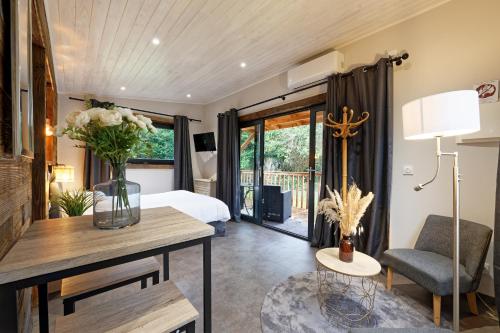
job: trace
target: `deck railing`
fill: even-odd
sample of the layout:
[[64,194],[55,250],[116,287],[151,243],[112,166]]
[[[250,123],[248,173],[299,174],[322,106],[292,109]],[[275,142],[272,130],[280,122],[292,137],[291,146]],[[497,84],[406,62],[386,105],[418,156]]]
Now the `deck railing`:
[[[264,185],[280,185],[282,191],[292,191],[292,202],[294,208],[308,209],[309,185],[309,172],[293,172],[271,171],[264,171]],[[253,170],[241,170],[241,179],[240,177],[241,184],[254,184],[254,174]],[[314,187],[315,195],[319,198],[321,179],[321,173],[317,172],[315,174],[315,183]]]

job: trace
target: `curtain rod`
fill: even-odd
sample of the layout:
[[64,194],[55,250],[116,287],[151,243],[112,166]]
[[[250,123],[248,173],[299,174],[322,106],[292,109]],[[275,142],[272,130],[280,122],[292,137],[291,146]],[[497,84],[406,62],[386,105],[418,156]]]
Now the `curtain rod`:
[[[166,114],[145,110],[134,108],[129,108],[130,109],[134,111],[136,111],[150,114],[162,116],[174,117],[174,115]],[[72,97],[68,97],[70,100],[85,101],[84,99]],[[188,118],[189,121],[202,122],[202,121],[198,119]],[[117,107],[128,108],[124,106],[116,105]]]
[[[322,85],[327,83],[328,79],[323,79],[318,81],[317,81],[288,93],[280,95],[246,106],[239,108],[234,108],[231,110],[241,111],[245,109],[251,108],[274,100],[279,99],[285,100],[287,96],[300,92]],[[403,60],[409,59],[409,55],[406,51],[399,56],[395,57],[389,57],[389,61],[396,64],[396,66],[401,65]],[[363,67],[364,71],[375,68],[377,64],[369,65]],[[352,75],[354,71],[351,71],[340,75],[343,77],[346,77]]]

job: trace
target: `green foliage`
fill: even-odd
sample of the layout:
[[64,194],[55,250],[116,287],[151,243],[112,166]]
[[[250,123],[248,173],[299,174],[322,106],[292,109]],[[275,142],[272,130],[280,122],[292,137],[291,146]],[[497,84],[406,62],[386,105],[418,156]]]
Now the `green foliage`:
[[[252,170],[254,167],[255,140],[255,137],[251,142],[245,149],[241,149],[240,154],[240,169],[243,170]],[[240,146],[244,144],[247,140],[250,135],[252,135],[250,132],[246,131],[240,131]]]
[[61,193],[51,200],[51,204],[58,206],[69,216],[81,216],[88,209],[93,206],[93,196],[92,192],[88,192],[83,189],[71,191],[65,191]]
[[[266,131],[264,134],[264,161],[266,170],[275,171],[275,170],[293,172],[303,172],[307,171],[309,164],[309,129],[309,125],[298,126],[275,130]],[[240,151],[240,168],[243,170],[252,170],[254,166],[255,140],[254,138],[249,145]],[[322,133],[323,129],[322,124],[317,124],[316,131],[316,150],[315,154],[316,166],[316,170],[321,170]],[[240,144],[243,144],[251,134],[249,131],[241,131]]]
[[146,132],[141,133],[140,138],[141,144],[134,147],[131,152],[131,158],[136,159],[146,159],[169,160],[174,160],[174,131],[170,128],[164,128],[158,127],[156,133]]
[[99,124],[90,122],[85,128],[72,128],[72,135],[78,140],[85,142],[99,158],[111,161],[112,164],[117,164],[126,162],[132,149],[137,145],[141,143],[140,137],[145,131],[132,124],[128,124],[124,122],[122,124],[113,126],[100,126]]

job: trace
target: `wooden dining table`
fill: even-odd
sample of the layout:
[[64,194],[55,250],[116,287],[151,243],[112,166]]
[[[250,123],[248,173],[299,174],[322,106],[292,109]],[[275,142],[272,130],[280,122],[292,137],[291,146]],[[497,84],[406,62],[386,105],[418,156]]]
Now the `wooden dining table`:
[[85,216],[35,221],[0,262],[0,332],[18,332],[17,290],[34,286],[38,287],[40,332],[49,333],[48,296],[47,284],[49,282],[157,255],[163,255],[163,271],[164,281],[169,280],[169,253],[183,248],[203,244],[203,307],[204,333],[211,332],[211,238],[214,233],[214,228],[191,217],[171,207],[163,207],[141,210],[141,223],[118,230],[103,230],[95,228],[92,223],[92,216]]

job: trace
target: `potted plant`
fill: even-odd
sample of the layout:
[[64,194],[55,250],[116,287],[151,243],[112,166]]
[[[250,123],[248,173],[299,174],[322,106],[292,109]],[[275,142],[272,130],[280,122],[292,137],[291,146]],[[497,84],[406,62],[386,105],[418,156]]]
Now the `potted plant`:
[[352,241],[352,235],[356,234],[360,221],[371,202],[374,196],[372,192],[363,197],[360,189],[353,183],[349,188],[345,200],[343,200],[340,194],[335,190],[332,192],[328,186],[326,187],[329,197],[320,201],[318,207],[318,213],[324,215],[327,222],[332,223],[338,223],[341,235],[339,250],[339,259],[345,262],[352,262],[353,259],[354,245]]
[[82,216],[85,212],[87,210],[93,206],[93,196],[92,192],[89,192],[82,189],[70,191],[68,190],[63,192],[56,195],[50,200],[51,204],[57,207],[63,211],[66,215],[70,216]]
[[133,114],[130,109],[117,107],[110,103],[110,109],[98,108],[93,108],[83,111],[76,111],[69,114],[65,119],[67,124],[65,128],[59,130],[59,135],[66,135],[71,139],[86,143],[78,147],[89,147],[97,157],[103,160],[108,161],[112,169],[112,180],[94,186],[93,207],[93,222],[96,227],[106,229],[115,229],[132,225],[140,221],[140,185],[126,180],[125,170],[127,161],[131,154],[132,149],[141,143],[142,132],[156,132],[150,118],[140,115]]

